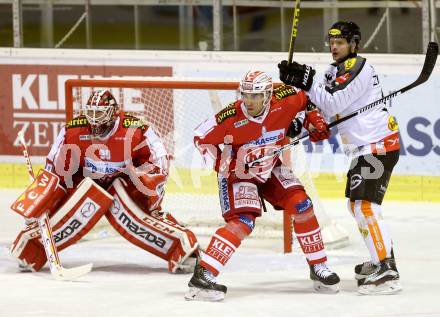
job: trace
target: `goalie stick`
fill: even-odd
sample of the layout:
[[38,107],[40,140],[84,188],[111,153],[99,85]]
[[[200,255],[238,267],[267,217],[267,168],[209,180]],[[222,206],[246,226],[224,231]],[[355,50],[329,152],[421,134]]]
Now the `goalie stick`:
[[[68,269],[63,267],[61,264],[56,247],[49,219],[47,213],[43,213],[38,219],[38,223],[43,244],[49,264],[51,274],[56,280],[65,281],[72,281],[90,272],[93,265],[92,263]],[[35,177],[30,159],[24,137],[23,131],[19,131],[18,136],[22,151],[31,180],[35,180]]]
[[[430,42],[428,45],[424,63],[422,70],[417,79],[412,83],[396,91],[354,111],[346,116],[332,122],[327,126],[330,128],[335,126],[360,114],[388,101],[393,98],[401,94],[426,82],[429,78],[435,66],[439,51],[438,43],[434,42]],[[310,134],[306,133],[304,135],[297,137],[287,144],[274,151],[270,154],[264,156],[246,164],[245,167],[247,169],[254,166],[259,163],[279,155],[284,151],[298,144],[303,139],[307,138]]]

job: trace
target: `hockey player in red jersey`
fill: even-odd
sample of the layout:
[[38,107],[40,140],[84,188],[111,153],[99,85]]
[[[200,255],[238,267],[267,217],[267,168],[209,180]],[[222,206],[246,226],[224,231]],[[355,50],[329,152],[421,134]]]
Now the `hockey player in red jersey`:
[[[223,300],[227,287],[216,283],[216,277],[241,244],[242,240],[252,232],[257,217],[261,216],[262,199],[266,200],[277,209],[290,211],[294,216],[294,230],[310,267],[310,275],[317,291],[338,292],[339,277],[326,266],[326,256],[318,222],[313,211],[313,205],[300,182],[287,166],[283,166],[280,158],[276,157],[257,166],[247,169],[246,164],[274,150],[286,142],[286,135],[289,125],[299,112],[305,111],[309,101],[303,92],[298,92],[288,86],[282,86],[274,90],[272,80],[266,73],[259,71],[249,71],[238,86],[242,97],[196,127],[194,142],[206,161],[213,160],[213,167],[218,174],[219,195],[222,215],[226,223],[216,231],[201,258],[189,283],[189,291],[184,297],[189,300],[201,300],[214,301]],[[329,137],[327,124],[318,111],[310,109],[306,113],[304,125],[317,141]]]
[[[39,271],[47,260],[40,236],[37,222],[32,220],[39,217],[43,212],[48,213],[53,230],[55,243],[59,251],[63,250],[80,239],[93,228],[100,218],[105,216],[115,230],[131,243],[168,261],[169,272],[193,271],[198,251],[198,243],[194,234],[188,229],[179,224],[169,213],[161,211],[161,203],[164,196],[164,186],[167,180],[169,167],[169,157],[160,139],[142,117],[137,117],[120,110],[114,97],[108,90],[98,90],[91,95],[82,115],[71,120],[61,130],[47,157],[46,165],[34,181],[13,205],[12,209],[25,216],[28,224],[25,229],[21,231],[11,247],[11,254],[18,259],[21,270]],[[48,179],[56,180],[57,186],[50,192],[39,190],[39,185]]]
[[[399,274],[393,252],[392,240],[388,227],[383,218],[381,205],[394,167],[398,163],[400,149],[398,125],[395,119],[388,111],[387,106],[383,105],[368,110],[338,125],[338,130],[344,144],[345,152],[353,159],[348,173],[345,195],[348,199],[348,207],[358,226],[370,254],[371,260],[355,266],[355,272],[360,294],[390,294],[399,292],[402,288],[399,282]],[[380,99],[383,95],[379,78],[374,69],[364,57],[357,55],[361,38],[360,28],[354,22],[340,21],[333,24],[328,32],[329,47],[334,61],[325,73],[323,81],[319,81],[314,77],[315,71],[309,66],[283,61],[279,64],[281,80],[285,83],[303,89],[309,97],[319,108],[326,117],[344,117],[364,106]]]

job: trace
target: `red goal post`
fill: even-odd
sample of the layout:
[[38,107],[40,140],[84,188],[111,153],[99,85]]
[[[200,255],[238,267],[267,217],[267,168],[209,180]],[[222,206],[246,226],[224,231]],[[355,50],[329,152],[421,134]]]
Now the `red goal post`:
[[[235,100],[239,82],[235,81],[199,81],[160,77],[151,79],[70,79],[66,81],[65,86],[66,120],[73,119],[75,111],[85,103],[92,90],[98,88],[107,88],[111,90],[122,109],[126,110],[125,103],[134,103],[134,107],[145,116],[162,139],[167,149],[177,160],[173,162],[179,169],[188,169],[191,175],[193,166],[184,161],[187,157],[188,147],[194,150],[192,143],[192,130],[187,127],[193,128],[205,119],[219,111],[223,107]],[[269,226],[279,232],[275,235],[283,239],[283,248],[285,253],[292,252],[293,232],[292,216],[284,212],[282,216],[275,219],[269,219]],[[197,204],[198,198],[182,198],[187,200],[179,202],[180,195],[186,196],[185,189],[177,189],[164,197],[164,202],[176,200],[176,206],[187,206]],[[219,205],[217,196],[215,202],[211,200],[203,205],[194,207],[193,213],[198,215],[184,223],[191,228],[201,223],[208,223],[210,220],[202,220],[203,215],[198,214],[197,208],[202,209],[207,205]],[[206,188],[202,184],[201,188],[197,188],[188,191],[194,194],[206,193]],[[221,216],[219,212],[210,216],[221,222]],[[181,182],[189,188],[194,184]],[[266,213],[260,218],[270,218]],[[182,145],[187,151],[181,152]],[[312,197],[313,202],[320,198]],[[261,224],[260,219],[256,228]],[[264,224],[261,228],[268,228]],[[223,99],[223,94],[228,96]],[[212,188],[211,194],[216,189]],[[262,236],[267,236],[263,231]],[[312,182],[311,178],[306,182]],[[180,215],[175,215],[178,219]]]

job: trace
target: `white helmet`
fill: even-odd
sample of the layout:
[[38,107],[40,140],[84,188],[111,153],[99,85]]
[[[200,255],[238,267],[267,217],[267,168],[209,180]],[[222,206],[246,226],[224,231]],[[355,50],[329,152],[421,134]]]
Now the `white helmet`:
[[115,115],[118,109],[117,103],[114,97],[108,89],[104,89],[95,91],[89,98],[86,105],[84,110],[84,114],[92,129],[92,134],[97,135],[102,135],[109,131],[112,126],[115,119]]
[[264,109],[269,105],[273,90],[273,85],[272,78],[264,72],[260,71],[248,71],[240,83],[239,89],[240,91],[241,99],[243,99],[243,94],[263,94],[264,97],[263,102]]

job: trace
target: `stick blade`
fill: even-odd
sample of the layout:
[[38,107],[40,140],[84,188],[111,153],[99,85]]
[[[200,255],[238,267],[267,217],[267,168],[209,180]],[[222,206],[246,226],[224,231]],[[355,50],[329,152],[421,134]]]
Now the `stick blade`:
[[420,77],[423,77],[426,81],[430,76],[435,66],[439,51],[439,48],[438,43],[434,42],[429,42],[427,49],[425,60],[422,71]]
[[418,78],[411,84],[405,87],[400,90],[400,93],[403,93],[421,84],[422,84],[428,80],[435,66],[439,51],[438,43],[434,42],[429,42],[427,49],[426,56],[425,54],[425,59],[421,73],[420,73]]
[[92,270],[93,265],[94,264],[90,263],[88,264],[68,269],[66,268],[61,268],[61,269],[57,271],[56,275],[54,275],[55,279],[61,281],[74,281],[83,276],[87,274]]

